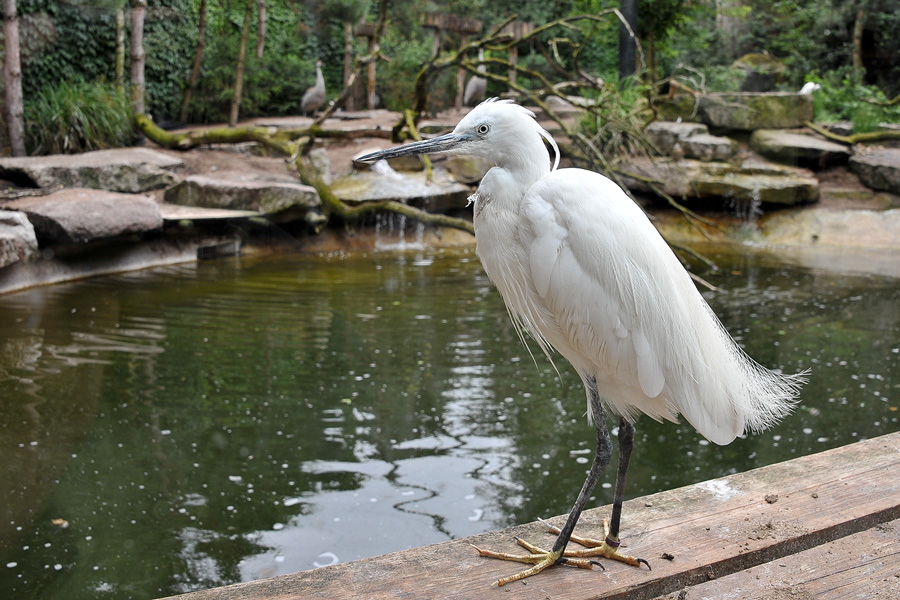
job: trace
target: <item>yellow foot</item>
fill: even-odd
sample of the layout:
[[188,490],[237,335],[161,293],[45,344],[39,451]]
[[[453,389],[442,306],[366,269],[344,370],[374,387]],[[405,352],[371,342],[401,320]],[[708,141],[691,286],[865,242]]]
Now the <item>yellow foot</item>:
[[[578,536],[573,534],[569,540],[585,547],[580,550],[565,550],[563,557],[580,559],[592,557],[602,557],[622,562],[639,568],[642,563],[652,570],[649,564],[645,559],[619,553],[618,549],[620,544],[618,538],[610,537],[609,524],[608,520],[604,520],[604,539],[600,540]],[[549,526],[549,532],[559,534],[560,528],[553,526]]]
[[581,558],[575,558],[563,557],[561,552],[546,551],[520,538],[516,538],[517,543],[528,550],[531,554],[523,555],[491,551],[472,546],[479,552],[480,556],[524,563],[534,565],[529,568],[507,577],[502,578],[495,582],[495,585],[502,586],[509,583],[514,582],[539,573],[548,567],[555,564],[563,564],[581,568],[590,569],[595,565],[601,566],[597,562]]

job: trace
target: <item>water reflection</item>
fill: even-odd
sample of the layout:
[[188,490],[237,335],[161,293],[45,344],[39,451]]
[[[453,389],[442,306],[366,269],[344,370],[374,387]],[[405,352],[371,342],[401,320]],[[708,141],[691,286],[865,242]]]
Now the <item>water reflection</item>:
[[[147,598],[301,570],[459,537],[566,511],[580,486],[593,450],[593,434],[584,417],[584,397],[577,377],[560,363],[560,377],[540,355],[536,365],[509,325],[506,312],[472,254],[418,252],[348,257],[235,259],[164,268],[0,296],[0,449],[0,557],[0,596],[22,598]],[[847,276],[761,264],[759,258],[736,257],[721,271],[702,274],[728,293],[706,293],[727,326],[759,362],[788,371],[814,369],[799,410],[776,429],[721,448],[707,443],[689,427],[641,420],[629,483],[632,496],[695,482],[898,430],[899,292],[895,279]],[[612,474],[597,488],[597,504],[610,501]]]

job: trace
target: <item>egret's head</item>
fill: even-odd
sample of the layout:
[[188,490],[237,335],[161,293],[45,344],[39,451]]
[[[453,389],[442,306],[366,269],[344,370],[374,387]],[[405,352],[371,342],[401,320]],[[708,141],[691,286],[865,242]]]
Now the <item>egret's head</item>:
[[548,160],[548,155],[542,140],[547,139],[555,151],[554,170],[558,164],[558,148],[550,135],[538,125],[531,111],[508,100],[489,99],[476,106],[458,123],[453,132],[433,139],[413,143],[363,156],[359,160],[366,162],[402,156],[435,153],[467,155],[482,158],[499,166],[506,166],[511,163],[530,162]]

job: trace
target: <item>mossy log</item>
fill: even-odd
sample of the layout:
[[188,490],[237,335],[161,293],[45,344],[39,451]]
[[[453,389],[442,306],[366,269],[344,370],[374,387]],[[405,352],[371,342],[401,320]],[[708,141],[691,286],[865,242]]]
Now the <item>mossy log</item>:
[[805,125],[817,133],[831,140],[848,145],[854,145],[860,143],[871,143],[895,140],[900,140],[900,131],[892,130],[884,130],[872,132],[866,132],[854,134],[847,136],[836,134],[808,121]]
[[296,168],[300,181],[316,189],[322,202],[326,217],[336,217],[346,223],[356,223],[364,216],[380,212],[398,213],[417,220],[427,225],[450,227],[462,230],[474,235],[474,227],[470,221],[446,215],[432,213],[395,201],[377,201],[351,206],[340,200],[322,179],[306,158],[305,153],[316,137],[345,138],[377,137],[386,138],[390,136],[390,132],[378,129],[346,131],[324,129],[316,125],[308,128],[292,129],[280,129],[272,127],[248,126],[190,130],[181,132],[168,132],[156,125],[148,115],[140,114],[135,117],[135,124],[150,140],[164,148],[184,151],[210,144],[233,144],[253,141],[261,144],[287,157]]

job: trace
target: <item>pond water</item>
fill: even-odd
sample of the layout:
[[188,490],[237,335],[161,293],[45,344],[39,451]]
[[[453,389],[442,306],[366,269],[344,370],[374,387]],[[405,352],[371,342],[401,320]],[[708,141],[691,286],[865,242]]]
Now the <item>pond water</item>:
[[[472,251],[415,250],[350,256],[237,258],[140,271],[0,296],[0,581],[0,598],[149,598],[286,573],[432,543],[564,513],[571,506],[592,457],[594,434],[584,418],[585,401],[578,377],[561,362],[559,376],[540,354],[535,362],[517,339],[502,305]],[[760,363],[789,372],[813,369],[798,410],[773,430],[717,448],[686,426],[640,420],[627,497],[681,486],[900,430],[900,288],[896,279],[789,268],[757,255],[719,259],[727,268],[699,273],[724,292],[704,292],[731,332]],[[594,505],[611,502],[612,472],[598,486]]]

